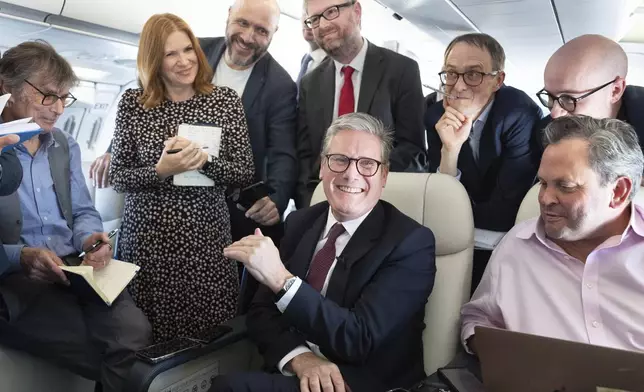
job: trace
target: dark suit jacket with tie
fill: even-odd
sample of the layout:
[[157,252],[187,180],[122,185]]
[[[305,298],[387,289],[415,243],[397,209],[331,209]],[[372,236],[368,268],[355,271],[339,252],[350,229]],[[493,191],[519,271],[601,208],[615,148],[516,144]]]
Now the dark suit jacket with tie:
[[[502,86],[496,93],[494,102],[489,113],[480,138],[478,165],[474,159],[469,142],[463,144],[458,160],[458,168],[461,172],[461,182],[468,192],[473,208],[475,227],[484,229],[500,231],[507,231],[513,226],[520,205],[525,195],[533,184],[537,169],[532,160],[531,141],[532,129],[542,116],[541,108],[524,92],[509,86]],[[440,165],[442,142],[434,127],[444,113],[443,101],[430,106],[425,115],[425,125],[427,130],[428,150],[431,171],[436,171]]]
[[[354,392],[376,392],[399,386],[410,386],[424,377],[422,336],[425,304],[433,286],[435,274],[435,243],[433,233],[399,211],[390,204],[380,201],[357,229],[340,256],[330,279],[325,298],[304,281],[283,314],[279,312],[274,302],[274,294],[263,285],[258,291],[247,316],[247,322],[251,338],[257,343],[268,367],[274,370],[284,356],[307,340],[317,344],[326,358],[338,365],[345,380]],[[325,227],[330,204],[323,202],[308,208],[290,213],[286,223],[286,232],[280,247],[280,255],[290,272],[305,280],[317,244]]]
[[[361,81],[357,111],[370,114],[382,121],[384,125],[395,132],[395,147],[390,158],[392,171],[427,171],[426,163],[423,122],[424,102],[418,65],[414,60],[384,48],[379,47],[369,42]],[[326,57],[320,65],[303,77],[300,87],[299,101],[297,151],[300,168],[297,190],[296,204],[299,208],[308,206],[312,194],[319,180],[320,158],[324,136],[333,119],[335,92],[335,64],[332,58]]]
[[[630,85],[626,87],[622,97],[622,104],[619,112],[617,118],[630,124],[634,129],[638,137],[641,149],[644,151],[644,87],[638,86]],[[552,120],[552,116],[548,115],[535,125],[532,141],[533,158],[536,165],[539,166],[544,149],[543,144],[543,131]]]
[[[255,65],[243,93],[242,100],[247,120],[254,160],[257,180],[266,181],[276,193],[270,196],[282,214],[295,190],[297,167],[295,143],[297,114],[296,86],[291,77],[270,54],[266,53]],[[226,48],[224,36],[215,38],[199,38],[200,44],[208,59],[210,66],[215,70]]]

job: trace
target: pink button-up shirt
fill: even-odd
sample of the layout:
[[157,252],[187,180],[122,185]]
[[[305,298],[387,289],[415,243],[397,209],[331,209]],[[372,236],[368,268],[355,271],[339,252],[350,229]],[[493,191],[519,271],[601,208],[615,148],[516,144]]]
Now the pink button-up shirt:
[[543,226],[539,218],[520,223],[507,233],[492,255],[481,282],[470,301],[461,308],[462,326],[461,336],[463,344],[473,335],[475,326],[486,326],[615,348],[644,352],[644,211],[642,207],[633,205],[630,222],[623,234],[611,237],[590,253],[585,264],[564,252],[561,248],[545,237]]

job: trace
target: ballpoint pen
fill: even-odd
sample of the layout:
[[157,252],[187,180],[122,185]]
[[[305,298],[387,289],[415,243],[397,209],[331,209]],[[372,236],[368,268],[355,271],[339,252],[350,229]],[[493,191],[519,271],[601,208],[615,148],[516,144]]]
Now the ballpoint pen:
[[423,84],[424,87],[436,92],[440,94],[449,99],[458,99],[458,97],[451,95],[447,93],[439,88],[436,88],[426,84]]
[[[171,149],[166,151],[167,154],[174,154],[178,153],[182,151],[182,149]],[[204,149],[208,149],[208,147],[206,146],[200,148]]]
[[[103,241],[99,240],[98,240],[86,251],[81,252],[78,257],[83,258],[86,254],[91,252],[93,251],[99,246],[104,243]],[[111,239],[116,235],[119,230],[118,228],[117,228],[108,233],[108,238]]]

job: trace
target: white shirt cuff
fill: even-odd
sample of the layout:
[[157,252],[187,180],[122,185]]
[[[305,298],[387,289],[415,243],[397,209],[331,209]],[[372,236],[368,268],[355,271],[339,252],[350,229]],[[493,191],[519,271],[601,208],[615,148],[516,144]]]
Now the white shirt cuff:
[[298,277],[288,290],[276,304],[279,311],[283,313],[286,309],[297,292],[302,284],[302,280]]
[[474,354],[467,344],[468,343],[468,339],[474,335],[475,331],[474,332],[475,325],[469,324],[471,325],[468,325],[464,326],[461,332],[461,342],[464,348],[467,353],[472,355]]
[[[461,177],[461,173],[460,169],[457,168],[457,172],[456,176],[454,176],[459,182]],[[440,171],[438,167],[437,169],[437,173],[440,173]]]
[[306,353],[313,352],[309,348],[303,345],[300,345],[294,349],[279,361],[277,366],[279,371],[286,376],[294,376],[295,374],[288,371],[283,368],[292,360],[292,359],[301,354]]

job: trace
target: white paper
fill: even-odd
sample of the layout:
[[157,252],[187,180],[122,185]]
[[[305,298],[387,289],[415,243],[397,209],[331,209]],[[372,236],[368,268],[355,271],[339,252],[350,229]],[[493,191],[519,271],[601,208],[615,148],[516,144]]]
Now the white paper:
[[477,249],[493,250],[496,246],[501,240],[506,233],[507,232],[499,232],[476,228],[475,231],[474,240],[475,244],[474,244]]
[[[0,124],[0,137],[9,134],[18,134],[26,132],[31,132],[41,129],[36,123],[31,123],[32,117],[29,117]],[[11,96],[12,95],[8,93],[0,96],[0,115],[5,107],[8,101]]]
[[[178,135],[191,141],[202,147],[206,147],[205,151],[211,156],[218,157],[220,147],[222,130],[220,127],[191,125],[185,124],[181,124],[178,129]],[[214,186],[214,181],[198,171],[195,170],[174,175],[173,184],[179,186]]]

